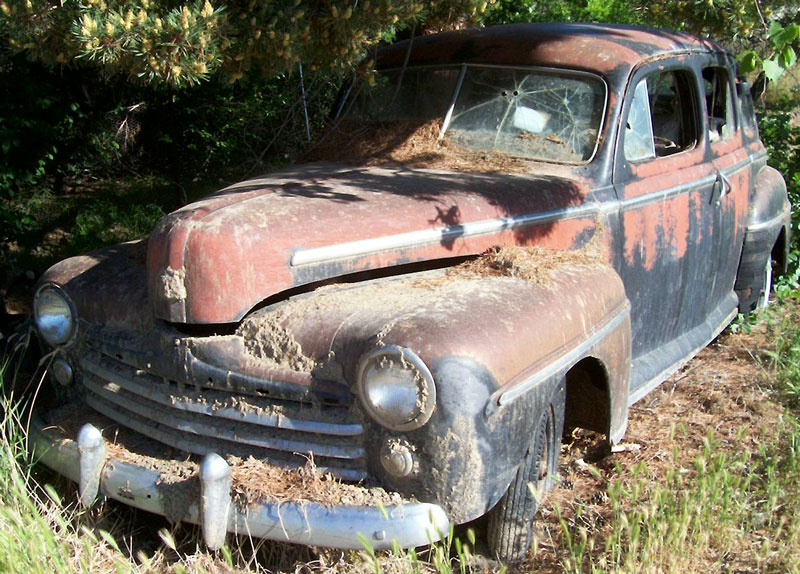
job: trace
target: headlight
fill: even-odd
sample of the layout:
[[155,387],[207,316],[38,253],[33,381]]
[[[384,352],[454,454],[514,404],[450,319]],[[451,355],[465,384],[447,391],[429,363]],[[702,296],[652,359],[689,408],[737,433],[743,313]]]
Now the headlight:
[[64,292],[55,285],[43,285],[36,293],[34,300],[34,317],[39,332],[46,342],[52,346],[62,345],[70,340],[75,328],[75,315],[72,304]]
[[373,419],[391,430],[404,431],[415,429],[425,424],[432,414],[436,403],[436,393],[432,375],[426,365],[410,350],[395,346],[387,346],[375,350],[364,356],[360,363],[357,387],[364,408]]

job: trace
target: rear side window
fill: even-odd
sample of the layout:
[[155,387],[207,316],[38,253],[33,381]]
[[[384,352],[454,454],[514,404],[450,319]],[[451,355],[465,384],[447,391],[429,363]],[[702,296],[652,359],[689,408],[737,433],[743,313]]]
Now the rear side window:
[[754,104],[749,83],[741,81],[737,83],[737,95],[740,103],[740,107],[742,115],[742,126],[746,134],[750,137],[758,137],[758,132],[757,128]]
[[694,148],[697,142],[697,116],[694,104],[691,76],[689,72],[676,70],[654,73],[641,80],[634,89],[633,98],[625,125],[624,146],[625,157],[630,161],[637,161],[667,156]]
[[721,67],[710,67],[704,69],[702,73],[705,92],[708,132],[709,141],[713,142],[726,139],[733,136],[735,132],[735,121],[733,107],[733,99],[729,75],[726,69]]

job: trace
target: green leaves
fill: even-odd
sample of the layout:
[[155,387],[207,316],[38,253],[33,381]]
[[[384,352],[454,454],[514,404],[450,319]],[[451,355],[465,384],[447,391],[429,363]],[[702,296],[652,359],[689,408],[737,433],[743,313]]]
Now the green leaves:
[[779,22],[775,21],[770,24],[768,32],[770,53],[766,58],[762,58],[755,50],[750,50],[740,55],[740,72],[746,74],[762,70],[767,79],[772,82],[777,82],[786,70],[794,66],[797,62],[797,55],[795,46],[800,46],[800,26],[793,23],[784,27]]
[[748,74],[758,69],[761,64],[761,59],[755,51],[751,50],[746,52],[740,56],[740,61],[739,70],[741,73]]
[[777,61],[768,59],[762,61],[762,67],[767,79],[774,82],[778,80],[785,70]]
[[770,25],[769,30],[769,37],[773,44],[778,47],[790,44],[800,39],[800,25],[792,23],[784,27],[777,21],[773,21]]

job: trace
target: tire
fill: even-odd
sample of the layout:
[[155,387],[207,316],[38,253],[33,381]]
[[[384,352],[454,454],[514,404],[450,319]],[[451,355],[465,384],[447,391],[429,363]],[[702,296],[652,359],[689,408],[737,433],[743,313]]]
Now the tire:
[[762,278],[762,283],[756,303],[755,311],[759,311],[764,309],[769,305],[771,289],[772,289],[773,266],[773,262],[771,258],[769,258],[766,263]]
[[550,404],[542,415],[537,426],[530,446],[507,491],[489,514],[488,519],[487,540],[490,550],[498,560],[507,563],[515,563],[524,560],[531,545],[533,536],[533,521],[543,494],[552,488],[556,474],[563,422],[563,398],[560,403]]

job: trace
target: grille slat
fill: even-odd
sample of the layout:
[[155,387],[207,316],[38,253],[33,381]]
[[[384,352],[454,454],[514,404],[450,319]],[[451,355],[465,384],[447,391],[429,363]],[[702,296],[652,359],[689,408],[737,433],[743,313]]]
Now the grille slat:
[[87,405],[116,422],[154,440],[193,454],[204,455],[213,452],[245,458],[252,456],[279,465],[296,467],[304,466],[310,458],[317,467],[344,480],[360,481],[367,478],[362,426],[352,403],[339,405],[313,404],[306,398],[299,400],[267,398],[207,387],[202,384],[188,384],[167,379],[125,362],[118,352],[114,356],[98,351],[95,345],[84,347],[79,363]]
[[84,387],[107,401],[138,415],[156,421],[166,427],[196,436],[200,440],[207,436],[267,449],[312,454],[334,458],[357,459],[365,456],[362,448],[355,446],[338,445],[325,436],[311,437],[313,441],[305,441],[286,439],[269,432],[265,429],[253,429],[247,425],[223,421],[208,415],[185,412],[179,418],[169,409],[127,391],[111,383],[105,383],[94,379],[91,375],[84,378]]
[[[87,405],[110,419],[147,437],[186,452],[203,456],[213,452],[245,458],[254,455],[253,451],[244,445],[227,443],[227,441],[209,437],[201,441],[190,440],[182,433],[124,409],[94,394],[89,394],[86,398]],[[330,462],[321,457],[315,457],[314,462],[318,470],[323,473],[330,473],[344,480],[353,481],[361,481],[367,479],[367,474],[360,466],[328,464]],[[303,456],[277,452],[275,453],[265,453],[260,457],[278,466],[296,467],[305,465],[309,459]]]
[[[202,395],[192,400],[191,396],[200,394],[185,388],[179,394],[177,383],[169,384],[160,378],[132,367],[124,368],[123,363],[94,352],[86,352],[80,362],[82,368],[103,380],[113,382],[130,392],[171,408],[260,426],[304,432],[338,436],[360,436],[363,431],[362,425],[356,423],[348,424],[334,423],[317,420],[325,415],[321,412],[315,412],[316,420],[311,420],[295,418],[284,413],[268,414],[264,411],[276,410],[276,401],[260,400],[248,397],[243,403],[252,407],[252,412],[224,406],[233,399],[231,393],[203,389]],[[331,410],[340,411],[345,409],[333,407],[326,407]],[[168,390],[170,386],[175,387],[172,393]],[[304,409],[310,412],[311,406]]]

